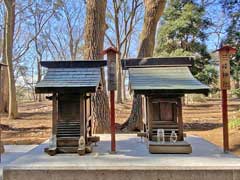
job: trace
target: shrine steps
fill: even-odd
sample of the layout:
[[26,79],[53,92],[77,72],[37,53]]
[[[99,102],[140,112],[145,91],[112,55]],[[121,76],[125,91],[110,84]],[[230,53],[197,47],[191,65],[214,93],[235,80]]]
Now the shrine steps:
[[80,121],[72,121],[62,120],[57,122],[56,130],[57,142],[57,147],[52,149],[48,148],[45,149],[45,153],[46,151],[51,156],[56,154],[57,153],[77,153],[78,151],[78,147],[80,135]]
[[57,146],[60,147],[78,147],[78,145],[79,137],[59,137],[57,140]]

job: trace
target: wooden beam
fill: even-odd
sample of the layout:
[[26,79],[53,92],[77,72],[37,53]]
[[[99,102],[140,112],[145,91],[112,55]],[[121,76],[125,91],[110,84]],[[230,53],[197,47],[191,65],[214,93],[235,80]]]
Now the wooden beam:
[[228,152],[229,150],[229,138],[228,121],[228,111],[227,94],[227,90],[223,90],[222,88],[221,92],[222,90],[221,94],[222,98],[222,113],[223,129],[223,142],[224,152]]
[[182,108],[182,102],[181,98],[178,98],[177,109],[178,120],[179,134],[178,140],[182,141],[183,139],[183,123]]
[[70,87],[72,88],[66,87],[35,87],[35,92],[38,93],[47,93],[45,94],[50,93],[95,93],[96,91],[96,86],[91,86],[93,87],[88,86],[90,87]]
[[83,136],[85,139],[86,144],[87,144],[86,131],[86,124],[85,109],[85,100],[84,95],[81,95],[80,98],[80,136]]
[[205,94],[203,95],[207,96],[209,92],[209,89],[193,89],[195,90],[188,89],[182,90],[184,89],[172,89],[164,90],[166,89],[163,89],[159,90],[134,90],[134,93],[137,94],[149,95],[156,94],[162,94],[162,96],[171,94],[175,94],[176,96],[180,96],[180,95],[188,93],[189,94]]
[[147,116],[148,126],[149,136],[149,140],[153,139],[152,138],[152,128],[153,114],[153,109],[151,100],[148,96],[147,98]]
[[56,135],[57,126],[58,116],[58,106],[57,93],[54,93],[52,97],[52,109],[53,107],[52,112],[52,135]]
[[153,103],[159,103],[163,102],[172,103],[177,103],[177,102],[176,98],[155,98],[157,99],[153,99],[152,102]]
[[92,61],[86,60],[83,60],[79,61],[43,61],[39,63],[44,67],[51,68],[88,68],[99,67],[103,67],[107,65],[107,61],[105,60],[96,60]]
[[122,59],[121,61],[123,69],[126,70],[129,68],[133,68],[150,67],[155,67],[172,66],[187,66],[189,67],[193,65],[193,57],[166,57],[160,58],[156,57],[158,58],[140,58]]

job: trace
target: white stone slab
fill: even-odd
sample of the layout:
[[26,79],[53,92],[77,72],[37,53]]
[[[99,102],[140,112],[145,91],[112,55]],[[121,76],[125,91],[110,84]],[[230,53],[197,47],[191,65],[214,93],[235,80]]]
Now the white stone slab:
[[50,156],[45,153],[43,148],[47,146],[47,142],[30,151],[10,164],[6,169],[80,169],[132,169],[196,169],[240,169],[240,158],[231,154],[226,154],[218,147],[198,137],[192,136],[185,139],[192,145],[193,153],[189,154],[150,154],[148,151],[146,142],[141,142],[141,139],[134,134],[119,134],[116,136],[117,144],[117,154],[109,154],[110,146],[110,134],[105,134],[101,136],[101,140],[98,144],[98,146],[93,148],[93,153],[84,156],[80,156],[77,154],[58,154],[54,156]]

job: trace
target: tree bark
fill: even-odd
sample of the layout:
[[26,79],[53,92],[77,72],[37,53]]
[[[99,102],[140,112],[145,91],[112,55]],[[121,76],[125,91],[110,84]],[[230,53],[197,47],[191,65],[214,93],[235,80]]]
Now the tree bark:
[[[239,73],[240,72],[236,70],[235,73],[234,87],[235,89],[239,89],[240,87]],[[240,96],[238,93],[237,95],[234,96],[238,98],[240,97]],[[238,69],[238,68],[237,67],[237,69]]]
[[[85,44],[84,51],[84,59],[95,60],[103,59],[103,55],[100,53],[103,49],[104,41],[104,37],[107,26],[105,22],[106,6],[106,0],[90,0],[86,2],[86,17],[84,37]],[[105,84],[105,75],[103,67],[101,70],[101,87],[98,88],[96,94],[92,99],[93,111],[93,116],[95,123],[93,124],[97,127],[94,127],[95,133],[101,133],[110,131],[109,122],[109,104],[107,92]]]
[[123,93],[124,89],[122,88],[124,88],[123,81],[123,73],[121,63],[121,59],[120,54],[118,54],[116,55],[117,59],[117,65],[118,69],[117,74],[118,75],[117,82],[117,103],[123,103]]
[[106,0],[93,0],[89,1],[86,1],[86,7],[87,12],[85,26],[84,39],[85,43],[84,52],[84,57],[87,59],[91,60],[102,59],[103,57],[100,53],[103,49],[104,39],[104,35],[107,28],[106,21],[105,23],[106,5]]
[[239,72],[237,70],[235,73],[235,89],[239,89],[240,87],[239,76]]
[[[1,75],[1,81],[4,86],[1,86],[0,89],[0,103],[1,101],[0,108],[0,112],[4,112],[6,113],[8,112],[9,104],[9,95],[8,78],[8,72],[6,67],[4,68],[2,68]],[[2,58],[2,62],[5,64],[7,64],[6,59],[6,29],[6,25],[4,22],[4,26],[3,41],[3,49],[2,54],[3,52]],[[6,15],[4,18],[5,22],[6,20]]]
[[[151,57],[153,54],[155,42],[155,38],[157,26],[159,20],[162,14],[165,7],[166,1],[162,0],[144,0],[145,11],[144,16],[144,22],[141,34],[140,46],[139,47],[138,58],[149,57]],[[141,106],[142,104],[141,99],[142,99],[140,95],[134,95],[134,97],[132,109],[130,116],[127,121],[123,124],[122,128],[124,129],[131,130],[141,130],[143,126],[141,118],[142,113],[141,112]]]
[[6,21],[6,45],[5,49],[6,55],[6,60],[8,67],[8,72],[9,92],[9,110],[8,115],[9,113],[9,119],[13,119],[17,118],[18,114],[17,104],[16,95],[16,90],[14,76],[13,64],[12,60],[13,54],[13,39],[14,35],[15,15],[15,0],[4,0],[7,12]]
[[[41,81],[42,77],[42,72],[41,63],[40,65],[41,60],[39,60],[43,58],[39,58],[38,60],[37,58],[37,83],[39,83]],[[41,102],[42,100],[42,94],[38,94],[37,100],[39,101],[37,102]]]

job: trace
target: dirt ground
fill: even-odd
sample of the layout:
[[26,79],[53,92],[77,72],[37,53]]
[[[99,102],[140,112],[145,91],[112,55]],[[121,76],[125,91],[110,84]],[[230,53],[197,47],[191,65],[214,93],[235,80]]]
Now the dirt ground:
[[[41,143],[49,138],[51,133],[51,104],[48,100],[43,102],[27,102],[19,104],[19,119],[13,120],[8,120],[6,114],[1,114],[2,134],[2,139],[5,144],[37,144]],[[222,147],[222,131],[221,108],[221,103],[219,99],[210,99],[205,102],[200,102],[192,104],[185,105],[183,111],[185,132],[188,134],[200,136],[217,145]],[[230,145],[231,151],[236,154],[240,155],[240,127],[229,130],[230,136]],[[130,101],[123,105],[117,105],[116,109],[117,117],[117,121],[118,125],[122,124],[131,112],[131,101]],[[233,119],[240,118],[240,99],[229,99],[229,120]]]
[[[202,137],[207,140],[221,147],[223,143],[222,123],[221,112],[221,103],[219,99],[211,99],[204,103],[199,103],[192,105],[188,105],[184,107],[184,115],[185,131],[187,134],[196,135]],[[229,128],[229,137],[230,147],[231,151],[235,154],[240,155],[240,126],[235,128]],[[229,104],[228,108],[229,122],[234,119],[240,119],[240,99],[230,99],[228,103]]]

